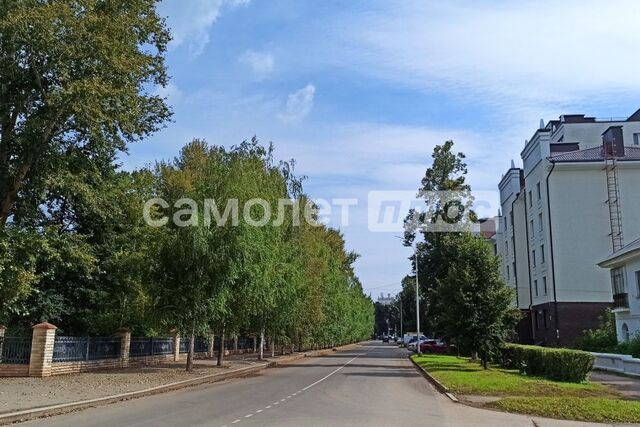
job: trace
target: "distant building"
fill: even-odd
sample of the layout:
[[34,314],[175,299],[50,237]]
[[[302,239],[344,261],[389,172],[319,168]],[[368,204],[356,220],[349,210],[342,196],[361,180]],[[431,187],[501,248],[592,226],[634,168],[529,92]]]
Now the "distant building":
[[380,295],[377,300],[377,302],[383,305],[390,305],[394,303],[395,303],[395,297],[388,293],[386,297],[385,297],[383,293],[380,293]]
[[606,257],[623,247],[624,235],[640,236],[640,115],[640,110],[628,118],[601,120],[581,115],[565,115],[540,127],[526,144],[521,154],[524,167],[516,168],[514,162],[499,183],[502,216],[494,240],[496,253],[500,256],[502,275],[509,286],[516,290],[514,305],[522,310],[524,317],[518,328],[520,342],[544,345],[569,345],[587,329],[598,327],[598,318],[612,305],[613,296],[607,272],[596,265]]

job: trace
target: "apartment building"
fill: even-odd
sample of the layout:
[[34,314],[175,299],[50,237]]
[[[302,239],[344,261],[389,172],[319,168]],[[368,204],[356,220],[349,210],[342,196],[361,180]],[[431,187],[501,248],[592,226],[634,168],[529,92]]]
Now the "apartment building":
[[640,110],[625,119],[598,119],[581,115],[565,115],[540,126],[521,152],[523,168],[512,166],[500,180],[501,226],[494,238],[504,279],[515,291],[514,305],[522,310],[524,316],[517,330],[521,342],[545,345],[569,345],[586,329],[598,327],[598,319],[613,302],[609,273],[596,265],[623,245],[624,233],[634,237],[640,234]]

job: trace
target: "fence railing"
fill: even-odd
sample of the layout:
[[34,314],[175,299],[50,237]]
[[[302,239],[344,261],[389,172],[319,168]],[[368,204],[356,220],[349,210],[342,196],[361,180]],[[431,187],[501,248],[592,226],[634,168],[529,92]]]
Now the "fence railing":
[[130,357],[149,356],[170,354],[174,353],[173,338],[156,338],[136,337],[132,337],[130,343],[130,350],[129,355]]
[[30,360],[31,346],[32,339],[29,337],[0,337],[0,364],[29,364]]
[[60,336],[55,338],[53,353],[53,362],[87,361],[94,360],[119,358],[121,353],[121,338],[117,337],[104,338],[84,337],[70,337]]

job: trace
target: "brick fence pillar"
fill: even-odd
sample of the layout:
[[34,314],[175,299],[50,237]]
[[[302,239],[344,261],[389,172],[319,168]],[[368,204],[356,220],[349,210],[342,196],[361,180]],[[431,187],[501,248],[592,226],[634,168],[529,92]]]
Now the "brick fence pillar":
[[209,335],[208,350],[208,357],[213,358],[215,357],[214,350],[215,339],[215,335],[213,331],[210,331]]
[[29,369],[29,376],[34,377],[47,377],[51,375],[52,364],[55,335],[57,326],[45,322],[33,326],[32,342]]
[[180,335],[179,331],[175,330],[170,331],[170,336],[171,336],[173,340],[174,360],[175,361],[179,361],[180,353]]
[[131,338],[131,332],[129,328],[121,328],[116,331],[115,335],[121,339],[120,354],[120,359],[122,367],[128,367],[129,363],[129,359]]

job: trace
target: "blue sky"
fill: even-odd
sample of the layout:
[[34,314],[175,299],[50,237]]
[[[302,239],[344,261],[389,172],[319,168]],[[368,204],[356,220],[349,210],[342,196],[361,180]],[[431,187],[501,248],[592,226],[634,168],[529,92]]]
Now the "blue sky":
[[399,291],[401,278],[409,272],[408,251],[392,233],[370,233],[366,220],[367,193],[376,190],[416,190],[429,162],[433,146],[451,138],[468,157],[470,183],[475,190],[493,191],[512,158],[518,165],[524,141],[531,136],[541,118],[548,120],[565,113],[584,113],[601,117],[629,115],[640,106],[640,30],[640,4],[635,0],[601,1],[424,1],[163,0],[159,11],[166,16],[174,37],[166,60],[172,80],[168,87],[159,89],[176,111],[171,125],[148,140],[132,146],[124,162],[126,168],[138,167],[160,158],[169,158],[194,137],[204,138],[212,144],[231,145],[256,135],[264,142],[274,141],[278,158],[297,158],[298,172],[309,176],[305,187],[312,196],[327,199],[357,197],[360,204],[352,210],[350,225],[342,227],[349,247],[362,255],[355,267],[366,289],[374,294]]

